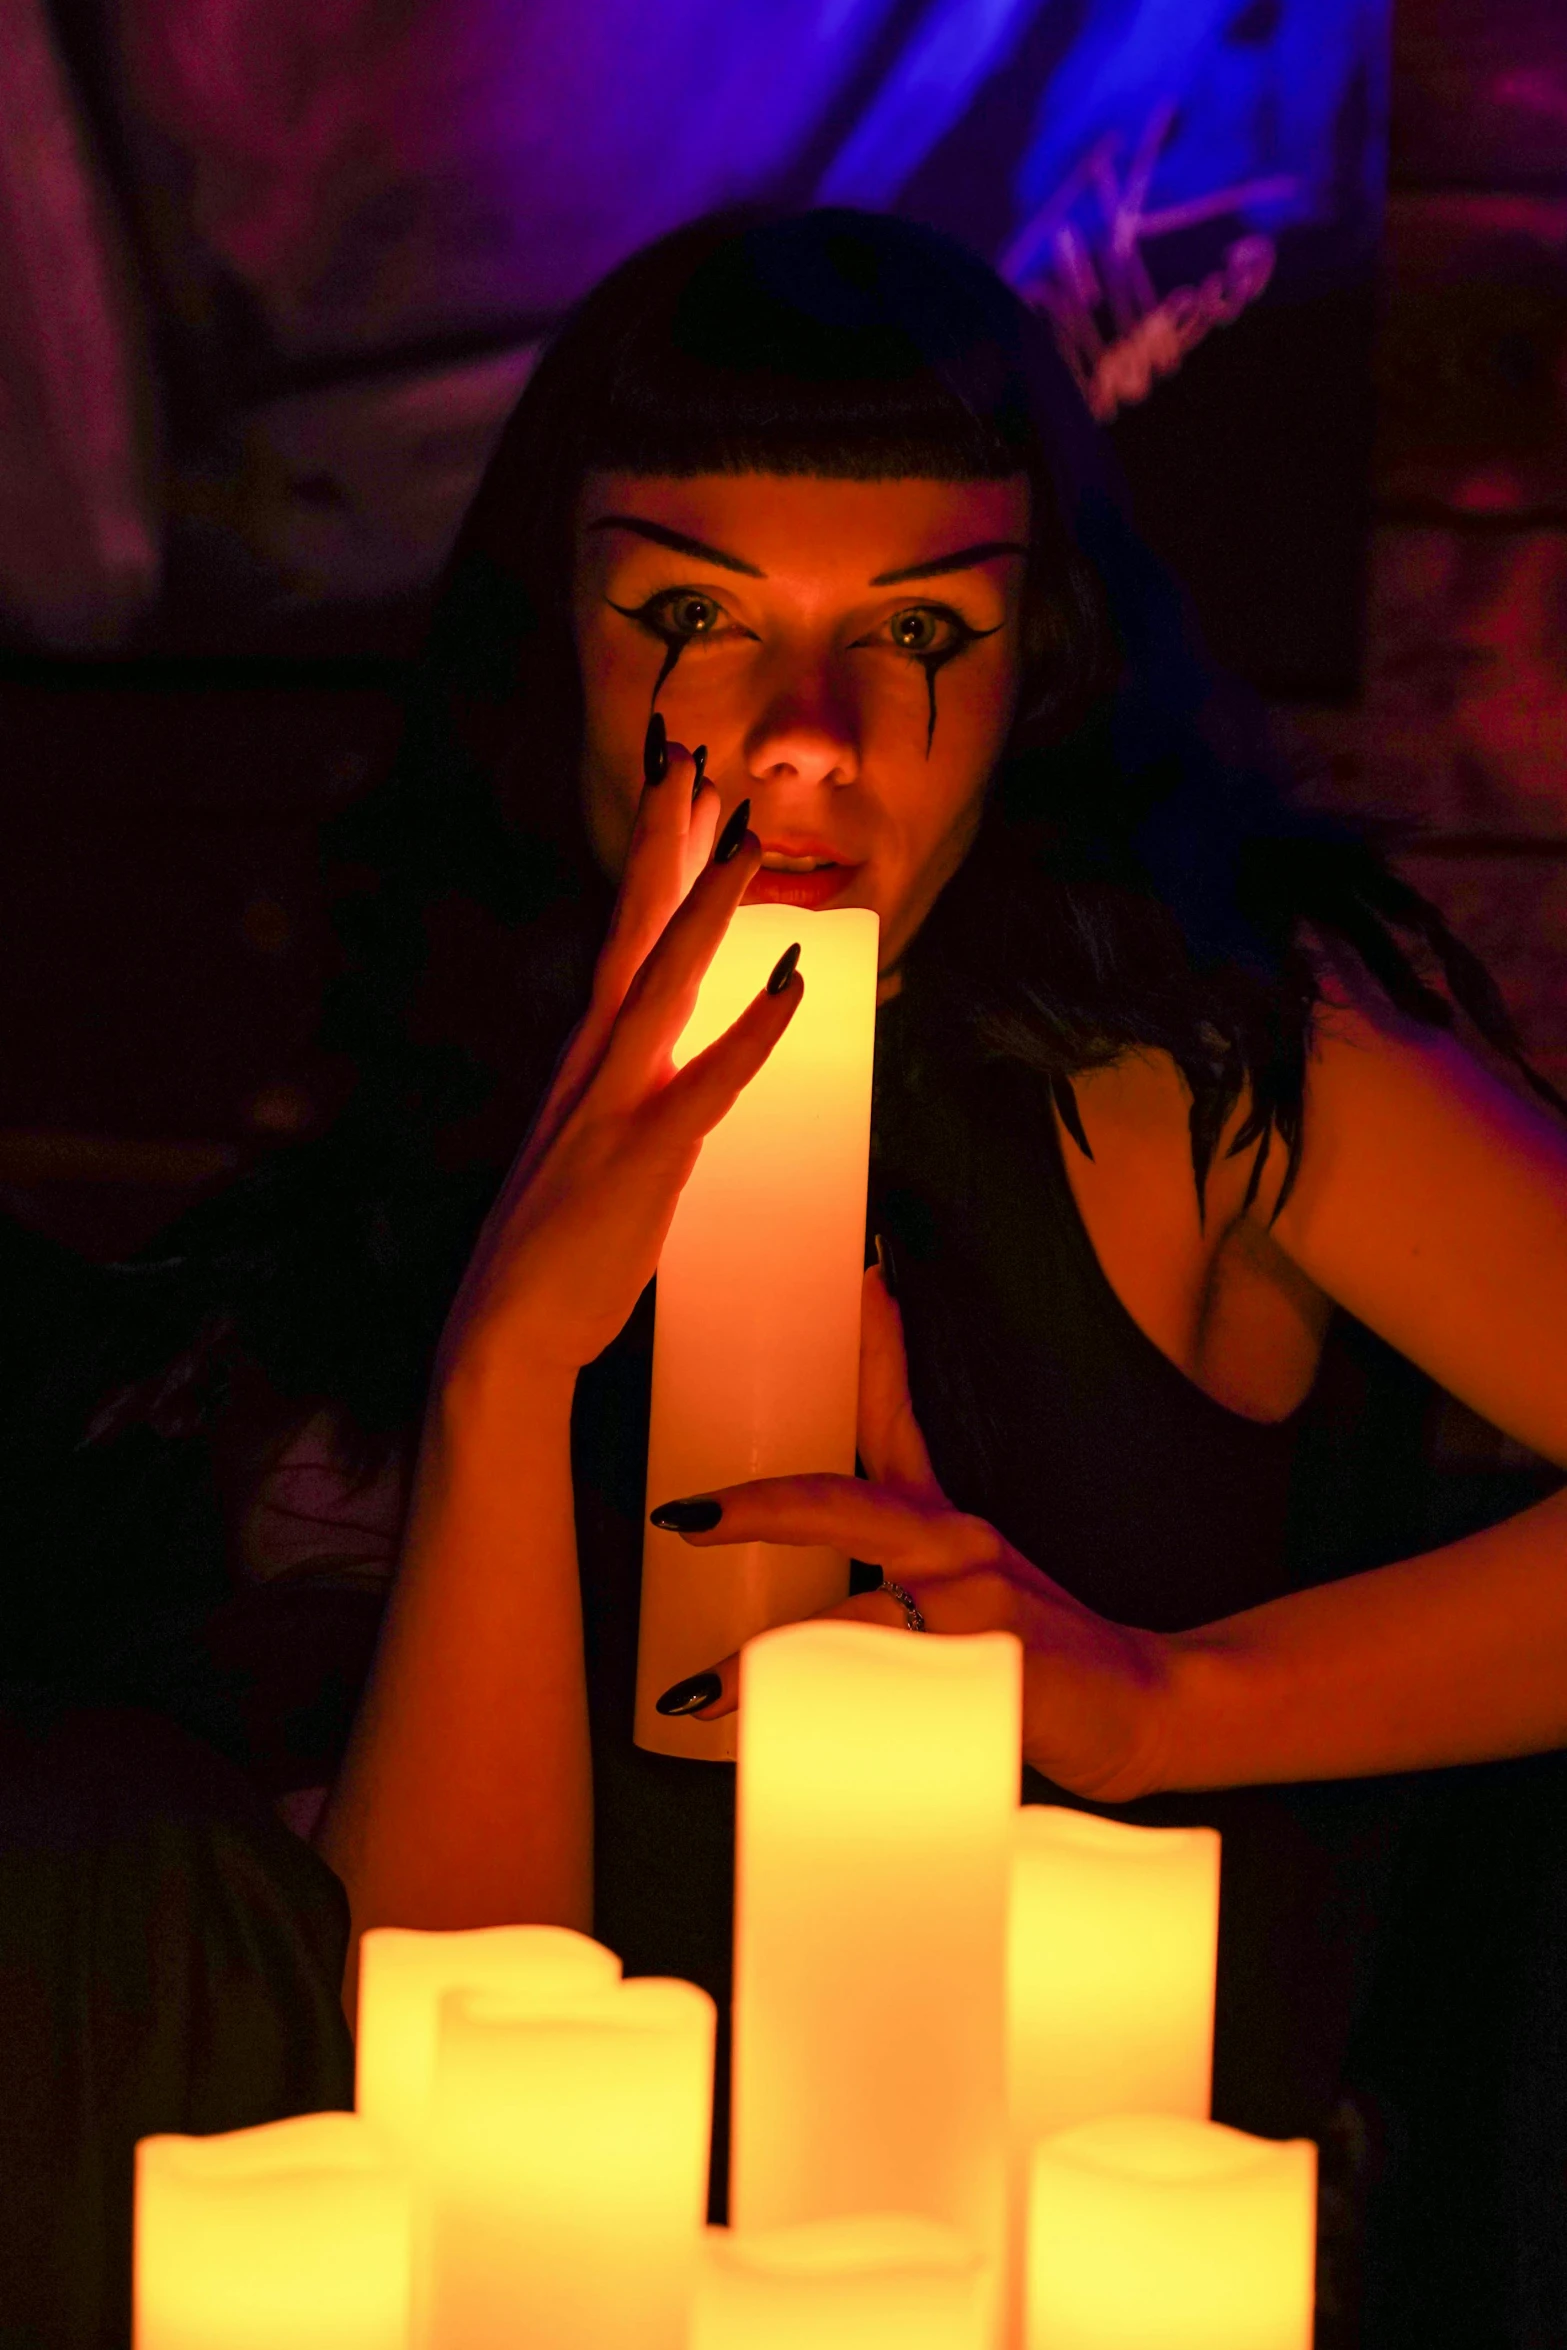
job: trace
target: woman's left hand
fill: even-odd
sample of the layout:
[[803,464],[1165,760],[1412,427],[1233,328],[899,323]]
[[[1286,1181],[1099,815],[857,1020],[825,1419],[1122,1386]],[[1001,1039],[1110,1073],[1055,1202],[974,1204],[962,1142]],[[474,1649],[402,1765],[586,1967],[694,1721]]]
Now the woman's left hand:
[[[872,1564],[909,1591],[932,1635],[1007,1630],[1019,1636],[1024,1650],[1023,1758],[1056,1784],[1091,1798],[1123,1802],[1157,1787],[1167,1673],[1164,1640],[1095,1615],[1021,1554],[990,1523],[954,1509],[937,1483],[910,1401],[899,1313],[874,1268],[866,1277],[863,1310],[858,1442],[869,1479],[823,1474],[753,1481],[700,1497],[720,1507],[716,1526],[683,1536],[693,1547],[712,1548],[753,1541],[829,1546]],[[849,1598],[829,1615],[898,1627],[907,1622],[902,1604],[884,1590]],[[738,1701],[738,1655],[714,1665],[722,1692],[694,1715],[707,1721],[733,1710]]]

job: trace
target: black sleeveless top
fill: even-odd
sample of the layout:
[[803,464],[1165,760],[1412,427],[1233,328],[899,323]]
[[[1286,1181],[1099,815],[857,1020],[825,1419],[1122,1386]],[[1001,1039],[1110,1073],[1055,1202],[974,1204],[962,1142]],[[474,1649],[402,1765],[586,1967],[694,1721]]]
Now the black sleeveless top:
[[[1099,1613],[1158,1631],[1191,1627],[1397,1552],[1367,1537],[1352,1502],[1350,1420],[1307,1404],[1278,1426],[1247,1421],[1204,1396],[1140,1331],[1103,1275],[1070,1193],[1046,1083],[1019,1064],[981,1064],[921,1044],[900,1001],[879,1016],[869,1229],[891,1237],[916,1409],[942,1486]],[[634,1972],[675,1973],[703,1983],[724,2006],[729,1991],[734,1819],[733,1768],[650,1756],[631,1746],[652,1313],[650,1292],[619,1341],[581,1379],[574,1442],[596,1773],[598,1932]],[[1270,2136],[1316,2130],[1331,2106],[1373,1939],[1368,1929],[1406,1781],[1150,1799],[1115,1812],[1148,1823],[1211,1822],[1225,1835],[1217,2115]],[[1390,1467],[1385,1423],[1362,1486],[1385,1488]],[[1076,1803],[1030,1770],[1023,1770],[1024,1800]]]

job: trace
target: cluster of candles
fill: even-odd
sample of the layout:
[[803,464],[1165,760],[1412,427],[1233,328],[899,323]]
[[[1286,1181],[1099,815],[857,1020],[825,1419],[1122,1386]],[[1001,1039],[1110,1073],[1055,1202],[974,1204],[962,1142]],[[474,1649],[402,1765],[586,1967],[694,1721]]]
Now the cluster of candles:
[[743,1655],[730,2228],[704,2228],[716,2013],[705,1993],[677,1980],[625,1980],[611,1952],[562,1928],[514,1927],[450,1934],[376,1930],[363,1941],[356,2113],[313,2115],[214,2138],[152,2137],[137,2150],[135,2350],[784,2350],[998,2350],[1307,2350],[1311,2337],[1315,2148],[1253,2139],[1209,2122],[1219,1851],[1212,1831],[1141,1829],[1060,1808],[1018,1806],[1020,1649],[1008,1634],[937,1640],[840,1621],[767,1632]]
[[[713,1559],[652,1528],[644,1561],[635,1739],[653,1750],[711,1761],[739,1754],[730,2228],[705,2228],[716,2014],[707,1994],[682,1981],[625,1980],[612,1952],[565,1929],[520,1926],[447,1934],[378,1929],[362,1941],[355,2114],[319,2114],[213,2138],[152,2137],[137,2150],[135,2350],[785,2350],[1306,2350],[1311,2338],[1315,2148],[1255,2140],[1209,2122],[1220,1851],[1211,1831],[1148,1831],[1065,1809],[1019,1807],[1021,1652],[1008,1634],[932,1640],[845,1621],[800,1622],[847,1593],[848,1560],[830,1551],[748,1543]],[[728,1025],[793,938],[805,939],[806,996],[782,1044],[704,1146],[660,1259],[649,1463],[649,1501],[760,1476],[853,1467],[877,956],[875,914],[743,908],[710,968],[675,1058],[685,1060]],[[716,1726],[657,1714],[660,1690],[742,1647],[741,1710]],[[791,1238],[773,1257],[755,1244],[769,1230]]]

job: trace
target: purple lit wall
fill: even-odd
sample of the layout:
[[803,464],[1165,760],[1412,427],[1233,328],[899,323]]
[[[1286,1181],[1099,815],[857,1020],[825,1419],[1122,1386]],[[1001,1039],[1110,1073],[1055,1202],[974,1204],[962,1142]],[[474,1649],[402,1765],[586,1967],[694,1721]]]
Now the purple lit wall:
[[[1191,577],[1219,650],[1271,686],[1344,688],[1354,675],[1370,282],[1383,173],[1385,0],[668,0],[427,0],[392,11],[369,0],[128,0],[116,9],[60,16],[65,70],[54,61],[54,102],[97,210],[76,206],[77,270],[96,264],[97,404],[121,421],[99,492],[134,507],[163,575],[144,557],[114,595],[50,593],[0,544],[15,622],[39,635],[222,649],[314,607],[399,603],[426,584],[539,331],[613,262],[647,237],[713,204],[756,194],[904,209],[966,235],[1050,315],[1095,411],[1119,436],[1152,533]],[[30,429],[61,474],[82,385],[58,363]],[[34,317],[58,307],[65,229],[35,261]],[[127,456],[139,431],[172,456],[162,495]],[[135,414],[139,334],[155,354],[158,418]],[[56,136],[52,174],[63,218],[71,174]],[[41,0],[15,0],[45,59]]]
[[[1420,835],[1402,862],[1489,959],[1544,1066],[1567,1086],[1567,23],[1562,0],[1395,0],[1389,175],[1372,358],[1366,347],[1381,176],[1382,10],[1341,0],[709,0],[397,0],[0,0],[0,633],[33,645],[102,647],[109,660],[0,667],[0,779],[8,810],[0,905],[0,1006],[15,1008],[0,1061],[0,1209],[99,1254],[135,1243],[203,1185],[328,1116],[336,1077],[316,1043],[331,950],[315,849],[320,821],[363,787],[395,735],[394,671],[322,656],[396,651],[417,633],[421,599],[541,325],[603,262],[687,207],[757,187],[899,205],[967,235],[1053,310],[1134,480],[1144,520],[1196,586],[1214,642],[1287,697],[1325,798],[1405,819]],[[1369,530],[1362,529],[1362,448],[1375,387]],[[1331,708],[1358,656],[1362,697]]]

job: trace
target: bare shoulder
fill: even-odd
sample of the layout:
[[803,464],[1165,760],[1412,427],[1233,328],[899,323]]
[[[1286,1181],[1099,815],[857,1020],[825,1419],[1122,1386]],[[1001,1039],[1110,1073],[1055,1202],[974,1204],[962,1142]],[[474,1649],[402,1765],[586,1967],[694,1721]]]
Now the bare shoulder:
[[[1102,1270],[1133,1320],[1184,1374],[1217,1401],[1249,1418],[1276,1421],[1294,1408],[1311,1384],[1331,1306],[1271,1238],[1265,1215],[1246,1210],[1254,1152],[1230,1158],[1226,1147],[1245,1118],[1247,1105],[1238,1103],[1214,1158],[1200,1208],[1192,1161],[1189,1091],[1169,1056],[1150,1050],[1074,1081],[1090,1159],[1063,1136],[1063,1151],[1074,1200]],[[1270,1153],[1266,1184],[1276,1191],[1283,1153]]]
[[1248,1211],[1255,1155],[1248,1149],[1232,1156],[1230,1147],[1249,1115],[1250,1101],[1245,1095],[1235,1104],[1219,1138],[1199,1209],[1192,1158],[1190,1091],[1174,1060],[1164,1051],[1147,1049],[1126,1054],[1110,1066],[1076,1076],[1073,1083],[1092,1160],[1087,1171],[1073,1166],[1073,1184],[1103,1197],[1124,1195],[1170,1239],[1180,1234],[1182,1248],[1206,1263],[1220,1250],[1243,1216],[1265,1227],[1283,1180],[1285,1161],[1281,1146],[1267,1152],[1259,1198]]
[[1307,1277],[1482,1414],[1527,1444],[1567,1466],[1567,1124],[1490,1073],[1452,1037],[1404,1019],[1374,990],[1340,974],[1329,977],[1309,1059],[1300,1178],[1272,1225],[1275,1240]]

